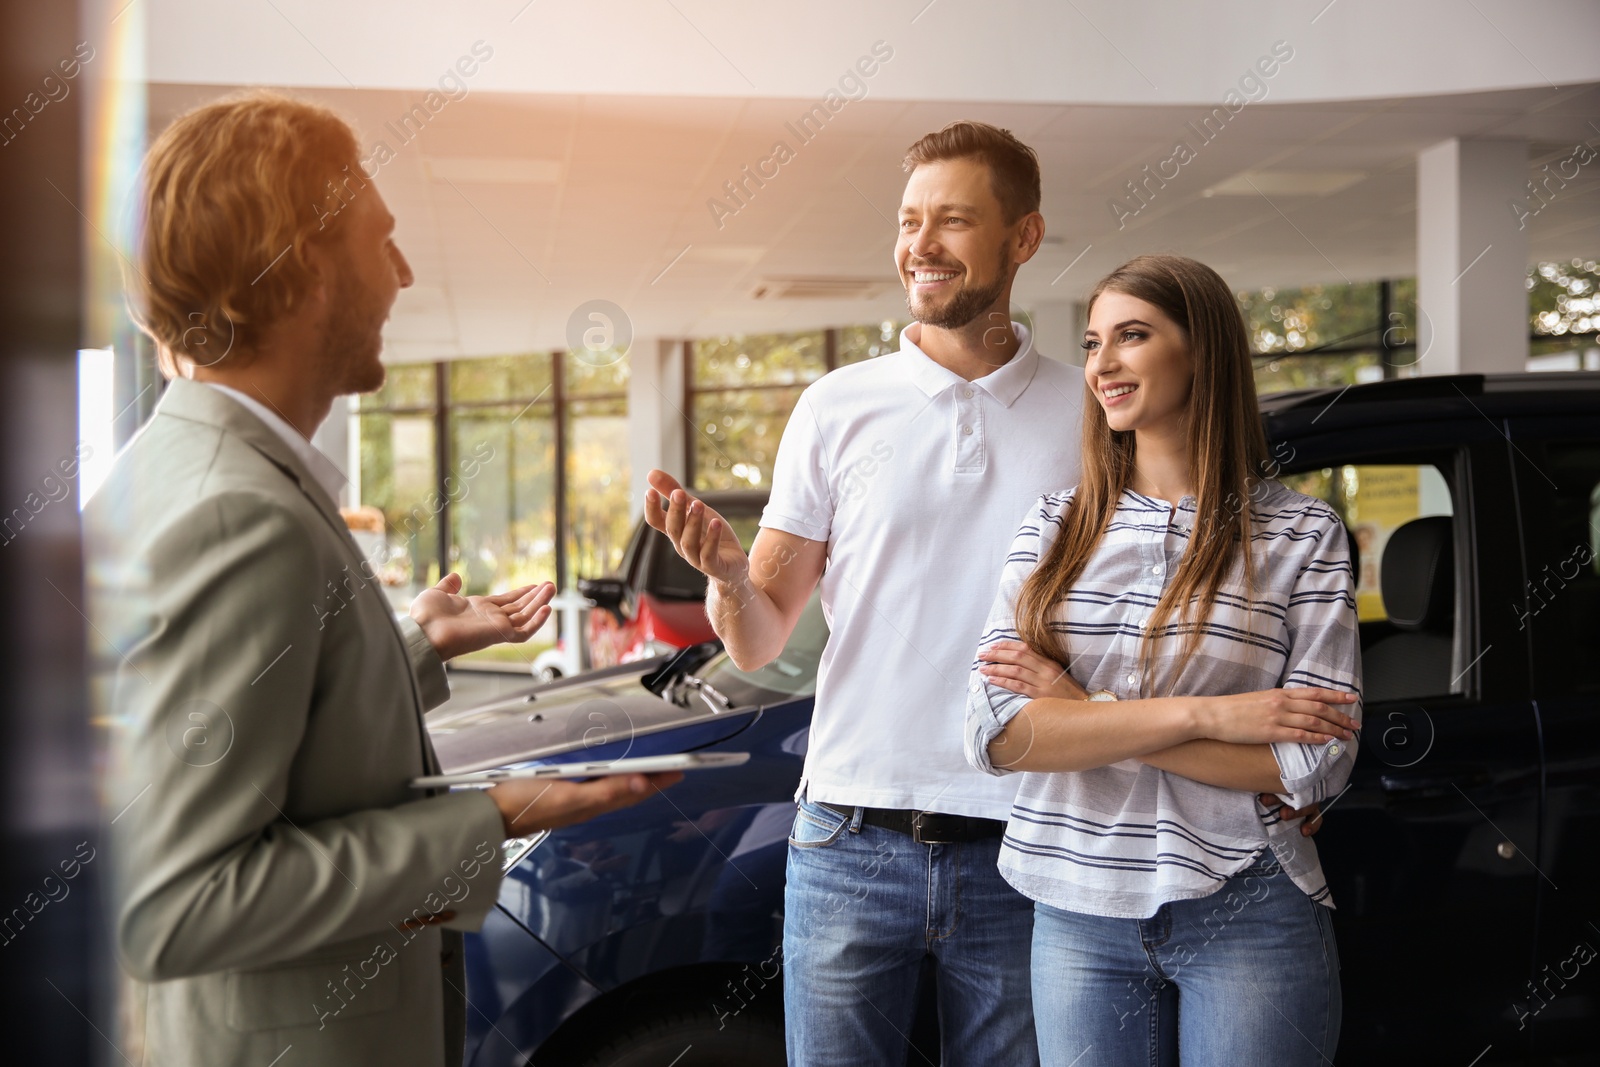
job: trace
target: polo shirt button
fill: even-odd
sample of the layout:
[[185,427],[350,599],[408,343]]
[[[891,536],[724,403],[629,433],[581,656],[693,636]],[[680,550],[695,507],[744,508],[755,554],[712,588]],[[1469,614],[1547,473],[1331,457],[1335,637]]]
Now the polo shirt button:
[[974,391],[970,388],[965,388],[962,393],[963,397],[969,399],[974,396]]
[[1160,564],[1152,566],[1152,573],[1158,575],[1162,574],[1164,570],[1164,566]]
[[1127,677],[1128,684],[1133,685],[1137,683],[1137,677],[1136,673],[1130,673]]
[[965,425],[961,428],[964,435],[971,435],[973,432],[971,425]]

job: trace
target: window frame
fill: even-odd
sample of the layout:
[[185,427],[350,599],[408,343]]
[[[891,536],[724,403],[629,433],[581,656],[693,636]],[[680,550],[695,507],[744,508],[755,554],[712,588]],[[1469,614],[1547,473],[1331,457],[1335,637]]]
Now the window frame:
[[452,571],[453,521],[446,479],[454,474],[456,413],[485,408],[500,408],[525,404],[525,409],[551,418],[555,447],[553,485],[556,585],[562,589],[574,586],[578,575],[572,574],[565,532],[569,527],[568,470],[573,403],[621,402],[626,410],[628,390],[572,393],[567,387],[566,363],[570,353],[563,350],[514,354],[507,358],[551,358],[551,382],[544,392],[532,398],[519,396],[465,400],[451,398],[451,370],[462,359],[403,364],[409,367],[424,366],[432,368],[433,390],[430,404],[379,405],[363,403],[368,396],[361,396],[349,414],[356,422],[354,433],[360,434],[359,418],[369,415],[429,415],[433,422],[435,454],[433,490],[444,503],[433,518],[438,524],[435,554],[441,575]]
[[[785,383],[762,382],[740,385],[699,386],[695,382],[695,339],[685,339],[682,343],[683,380],[682,385],[683,409],[686,414],[683,434],[685,467],[689,490],[699,492],[707,489],[696,476],[698,458],[695,439],[702,435],[696,413],[696,400],[702,395],[725,394],[738,394],[776,390],[802,390],[810,383],[792,382]],[[823,336],[824,376],[838,368],[839,328],[827,327],[822,330]],[[816,331],[793,331],[797,333],[811,333]]]
[[[1512,495],[1507,441],[1492,422],[1448,418],[1403,424],[1385,424],[1374,418],[1372,444],[1353,444],[1349,430],[1288,439],[1295,450],[1294,461],[1283,465],[1284,474],[1345,465],[1433,464],[1451,491],[1455,566],[1455,619],[1452,643],[1453,690],[1433,696],[1376,701],[1372,707],[1425,704],[1431,709],[1526,702],[1529,691],[1529,662],[1526,648],[1511,639],[1513,632],[1490,610],[1520,578],[1521,567],[1484,570],[1481,560],[1520,557],[1520,526],[1514,511],[1504,506]],[[1485,661],[1498,643],[1503,651],[1485,668]]]

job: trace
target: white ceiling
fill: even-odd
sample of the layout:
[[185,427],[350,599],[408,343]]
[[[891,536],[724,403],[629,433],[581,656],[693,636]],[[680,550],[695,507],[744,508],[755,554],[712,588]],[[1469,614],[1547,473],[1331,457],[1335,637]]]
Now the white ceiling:
[[[1526,139],[1531,171],[1600,138],[1600,62],[1589,46],[1586,80],[1569,84],[1571,43],[1600,39],[1600,18],[1541,44],[1475,28],[1461,36],[1460,58],[1434,51],[1407,64],[1373,64],[1393,47],[1358,0],[1270,7],[1292,12],[1305,42],[1271,82],[1266,100],[1245,107],[1210,144],[1190,133],[1271,36],[1250,32],[1248,46],[1222,58],[1174,49],[1181,25],[1141,48],[1138,28],[1103,3],[1071,3],[1075,49],[1110,81],[1097,102],[1080,71],[1058,86],[1005,55],[940,76],[970,5],[941,0],[908,23],[908,40],[876,74],[866,98],[850,102],[807,144],[788,129],[873,39],[870,25],[852,26],[849,48],[803,19],[750,44],[751,20],[683,0],[621,6],[654,15],[616,25],[590,49],[575,25],[620,7],[535,3],[509,27],[567,25],[562,49],[541,38],[536,54],[560,54],[561,81],[584,91],[522,91],[518,82],[549,88],[550,69],[524,70],[504,42],[409,144],[392,130],[442,70],[476,39],[464,26],[430,26],[442,5],[397,5],[381,22],[347,27],[348,7],[289,2],[221,7],[157,0],[148,19],[151,130],[234,84],[275,83],[332,105],[355,121],[369,150],[381,139],[395,152],[376,180],[399,221],[397,238],[417,273],[417,286],[401,295],[387,330],[387,358],[398,362],[563,347],[573,309],[596,298],[622,306],[637,337],[675,337],[867,322],[904,313],[891,260],[905,146],[954,118],[977,118],[1010,128],[1040,153],[1048,244],[1020,274],[1014,300],[1025,309],[1078,298],[1104,272],[1140,251],[1179,251],[1208,261],[1238,288],[1414,274],[1415,155],[1449,136]],[[1600,161],[1595,161],[1529,222],[1530,260],[1600,255]],[[1198,149],[1195,158],[1122,230],[1108,204],[1141,169],[1167,158],[1180,138]],[[880,296],[854,300],[757,300],[750,295],[763,278],[849,278],[879,282]],[[706,202],[783,140],[796,156],[719,227]],[[1333,60],[1316,42],[1360,35],[1339,19],[1365,20],[1371,48],[1340,61],[1346,99],[1297,99],[1292,74],[1328,93]],[[653,55],[685,73],[653,71],[666,87],[645,94],[624,62],[656,36]],[[1462,83],[1525,85],[1467,93],[1373,98],[1373,88],[1400,92]],[[258,46],[220,55],[205,43],[224,22]],[[1386,6],[1405,34],[1422,34],[1408,4]],[[988,74],[1020,103],[988,100],[980,90]],[[809,60],[767,61],[787,36]],[[1487,26],[1517,10],[1477,0]],[[1125,82],[1135,63],[1169,90]],[[743,38],[738,64],[706,48]],[[1038,52],[1041,37],[1011,29],[1018,50]],[[1060,28],[1064,14],[1029,8],[1037,23]],[[761,79],[759,94],[728,71],[734,65]],[[476,3],[449,16],[457,25],[490,6]],[[1162,94],[1205,102],[1137,103]],[[768,85],[817,89],[767,96]],[[805,81],[823,56],[828,79]],[[504,21],[524,0],[494,6]],[[1205,195],[1218,185],[1247,195]],[[831,3],[804,7],[819,20]]]
[[895,55],[870,81],[874,99],[1156,104],[1213,102],[1280,39],[1295,51],[1292,62],[1270,88],[1274,102],[1313,102],[1573,84],[1600,78],[1600,10],[1592,0],[1180,0],[821,0],[737,4],[726,0],[344,0],[141,0],[132,10],[148,22],[147,77],[154,82],[230,84],[237,82],[337,88],[424,88],[478,40],[494,54],[473,79],[474,89],[498,92],[792,98],[817,97],[880,39]]

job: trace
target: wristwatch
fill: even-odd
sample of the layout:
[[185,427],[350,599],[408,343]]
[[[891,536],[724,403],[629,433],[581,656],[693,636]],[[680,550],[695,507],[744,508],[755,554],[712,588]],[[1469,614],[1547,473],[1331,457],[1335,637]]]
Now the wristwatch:
[[1109,690],[1101,689],[1088,694],[1087,699],[1091,701],[1115,701],[1119,698]]

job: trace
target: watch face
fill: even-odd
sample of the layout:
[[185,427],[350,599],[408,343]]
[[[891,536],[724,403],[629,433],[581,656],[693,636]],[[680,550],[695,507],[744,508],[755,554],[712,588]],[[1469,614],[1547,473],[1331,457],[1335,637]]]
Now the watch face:
[[1108,690],[1103,689],[1090,694],[1088,699],[1094,701],[1113,701],[1118,700],[1116,696]]

